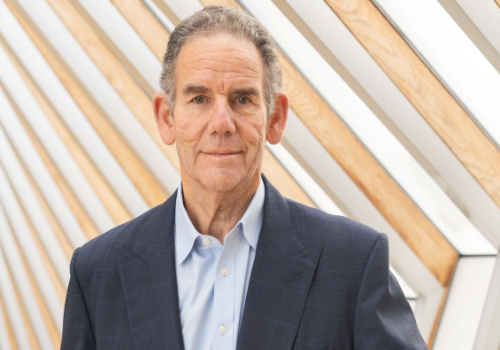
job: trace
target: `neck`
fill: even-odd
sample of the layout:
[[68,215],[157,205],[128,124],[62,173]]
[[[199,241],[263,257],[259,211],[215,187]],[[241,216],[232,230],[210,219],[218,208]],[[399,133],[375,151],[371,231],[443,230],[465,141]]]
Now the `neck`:
[[234,188],[226,191],[219,191],[204,187],[202,185],[184,178],[182,184],[182,193],[185,208],[194,227],[202,234],[210,235],[214,237],[224,244],[224,238],[242,217],[249,205],[260,183],[260,171],[255,178],[248,182],[238,185]]

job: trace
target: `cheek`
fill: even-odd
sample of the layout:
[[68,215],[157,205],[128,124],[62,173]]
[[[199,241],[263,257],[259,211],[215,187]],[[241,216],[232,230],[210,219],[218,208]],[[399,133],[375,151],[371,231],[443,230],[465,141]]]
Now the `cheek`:
[[251,123],[248,122],[241,126],[240,130],[241,136],[249,149],[253,150],[252,154],[259,152],[262,145],[265,141],[265,124],[261,121],[255,121]]
[[177,125],[176,132],[176,136],[177,142],[182,144],[190,148],[194,148],[199,142],[203,133],[203,129],[201,123],[193,121],[194,120],[184,120]]

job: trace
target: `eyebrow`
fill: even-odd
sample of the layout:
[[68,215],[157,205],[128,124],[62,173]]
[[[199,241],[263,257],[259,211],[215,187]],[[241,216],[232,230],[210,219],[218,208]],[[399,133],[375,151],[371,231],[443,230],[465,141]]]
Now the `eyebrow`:
[[203,86],[188,84],[183,89],[183,93],[187,95],[189,94],[204,93],[208,91],[209,90],[207,87]]
[[[188,84],[183,89],[183,94],[187,95],[192,94],[206,93],[206,92],[210,90],[205,86]],[[235,89],[232,93],[232,94],[237,95],[241,95],[252,96],[256,98],[260,97],[259,96],[259,92],[256,89],[252,87],[247,87],[249,88],[243,88]]]
[[247,88],[245,88],[235,89],[233,93],[237,95],[245,95],[250,96],[259,97],[259,93],[258,92],[255,88],[251,87]]

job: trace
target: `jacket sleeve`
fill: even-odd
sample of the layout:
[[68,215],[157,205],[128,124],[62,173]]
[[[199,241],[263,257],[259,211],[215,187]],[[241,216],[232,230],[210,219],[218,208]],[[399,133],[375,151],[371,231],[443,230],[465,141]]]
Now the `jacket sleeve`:
[[385,349],[390,350],[419,350],[428,349],[417,327],[416,321],[410,306],[393,274],[389,271],[388,244],[387,236],[382,233],[377,240],[366,265],[361,282],[357,300],[354,321],[354,349],[359,350]]
[[63,325],[61,350],[89,350],[96,349],[95,339],[86,304],[76,272],[76,260],[80,247],[74,251],[70,265],[70,277],[65,304]]

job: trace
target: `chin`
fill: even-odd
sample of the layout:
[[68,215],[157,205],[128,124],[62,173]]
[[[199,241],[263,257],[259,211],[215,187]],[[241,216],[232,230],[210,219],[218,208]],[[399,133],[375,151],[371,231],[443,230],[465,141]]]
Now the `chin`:
[[243,176],[238,171],[231,169],[212,169],[208,171],[205,171],[201,179],[202,182],[206,187],[216,191],[220,191],[223,192],[228,191],[234,188],[243,180]]

